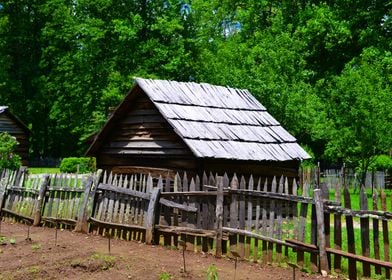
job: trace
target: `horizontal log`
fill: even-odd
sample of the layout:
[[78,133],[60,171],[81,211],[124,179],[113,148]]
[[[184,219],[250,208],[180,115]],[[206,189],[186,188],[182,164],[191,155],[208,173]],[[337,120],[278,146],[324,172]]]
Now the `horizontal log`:
[[336,206],[330,205],[326,207],[326,210],[330,213],[334,213],[343,215],[348,216],[350,216],[362,218],[370,218],[384,220],[391,220],[392,218],[392,213],[390,212],[381,211],[369,210],[353,210],[341,207],[342,206]]
[[357,261],[364,262],[368,263],[372,265],[378,265],[387,268],[392,269],[392,263],[380,260],[374,259],[367,257],[350,253],[336,249],[332,248],[326,248],[326,250],[329,254],[330,253],[351,259],[353,259]]
[[165,168],[155,168],[151,167],[135,166],[115,166],[117,167],[113,167],[112,172],[116,174],[141,174],[139,173],[145,174],[149,174],[154,178],[158,178],[161,176],[165,178],[170,178],[168,179],[174,180],[176,173],[174,170]]
[[313,244],[309,244],[296,240],[290,239],[286,239],[285,242],[288,243],[293,244],[299,247],[301,250],[306,251],[312,253],[316,253],[318,252],[318,248],[317,246]]
[[[386,268],[392,268],[392,263],[366,257],[347,252],[332,248],[326,248],[326,252],[348,258],[353,259],[357,261],[365,262],[369,263],[373,265],[378,265],[382,266]],[[314,251],[318,251],[318,247],[316,245],[303,243],[297,240],[286,239],[285,241],[288,243],[294,244],[295,245],[310,252],[313,250]]]
[[182,196],[216,196],[218,192],[214,191],[207,192],[203,191],[190,191],[188,192],[163,192],[161,193],[161,197]]
[[185,205],[174,202],[173,201],[162,198],[159,201],[159,203],[165,206],[178,209],[183,211],[196,213],[198,210],[196,207],[190,206]]
[[21,214],[5,208],[3,208],[2,207],[1,212],[4,212],[10,214],[19,218],[27,221],[31,223],[32,224],[34,220],[34,218],[27,216]]
[[101,150],[102,155],[103,154],[114,155],[136,155],[155,156],[159,155],[163,156],[172,155],[189,155],[191,154],[189,150],[180,148],[175,148],[171,149],[167,148],[161,149],[153,148],[155,149],[144,149],[138,148],[140,149],[128,148],[109,148],[107,147]]
[[268,242],[272,242],[277,244],[286,246],[294,248],[297,248],[298,246],[293,244],[287,243],[284,241],[277,239],[261,235],[250,231],[239,229],[230,228],[226,227],[222,227],[223,231],[227,233],[238,234],[246,236],[251,238],[255,238],[259,240],[267,241]]
[[[314,202],[312,198],[302,197],[288,194],[280,193],[275,193],[260,191],[252,190],[234,189],[226,188],[224,189],[225,193],[234,194],[240,194],[248,196],[262,197],[266,198],[283,200],[297,202],[312,204],[314,204]],[[216,187],[215,186],[211,186],[205,185],[204,187],[212,189],[216,189]]]
[[190,234],[198,236],[206,237],[215,238],[216,234],[216,230],[209,230],[197,229],[185,227],[171,226],[157,225],[156,224],[155,229],[160,231],[163,232],[179,234]]
[[73,226],[76,224],[76,219],[59,218],[53,217],[43,217],[42,216],[41,221],[48,222],[52,224],[67,224]]
[[118,187],[107,184],[100,183],[97,189],[100,190],[110,191],[118,193],[132,196],[148,200],[150,199],[150,194],[145,193],[133,190]]
[[129,116],[139,116],[160,115],[159,111],[158,110],[154,108],[155,109],[135,109],[131,111],[128,115]]
[[157,140],[147,139],[149,140],[139,140],[141,139],[135,140],[121,141],[117,141],[114,139],[106,145],[103,147],[108,148],[134,148],[155,149],[185,149],[186,146],[183,144],[175,141]]
[[95,224],[101,226],[101,225],[108,226],[113,228],[122,229],[132,230],[134,229],[141,230],[145,230],[145,226],[126,224],[120,224],[111,222],[107,222],[96,219],[92,217],[90,217],[88,221],[93,224]]
[[157,115],[153,114],[155,115],[134,116],[128,116],[121,120],[121,123],[126,124],[130,124],[149,123],[158,123],[160,122],[165,123],[166,121],[161,115]]
[[52,186],[47,188],[47,191],[51,191],[68,192],[72,192],[83,193],[84,191],[85,190],[76,188],[68,187],[62,187],[56,186]]
[[38,195],[39,191],[39,189],[34,189],[22,187],[12,186],[8,187],[7,188],[7,192],[18,192],[29,193]]

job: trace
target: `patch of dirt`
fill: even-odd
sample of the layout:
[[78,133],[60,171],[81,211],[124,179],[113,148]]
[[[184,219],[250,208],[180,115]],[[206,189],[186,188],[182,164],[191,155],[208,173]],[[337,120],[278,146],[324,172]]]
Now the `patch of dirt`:
[[[108,253],[108,239],[101,236],[97,236],[75,233],[68,230],[58,230],[57,244],[55,241],[55,229],[35,226],[30,228],[30,240],[26,240],[28,226],[21,224],[2,221],[0,236],[3,236],[0,248],[0,279],[151,279],[207,279],[207,271],[215,271],[220,279],[234,279],[234,261],[226,258],[218,259],[211,255],[186,251],[185,255],[186,259],[186,273],[182,271],[183,260],[181,251],[171,249],[160,246],[150,246],[139,242],[118,240],[111,240],[111,254]],[[240,261],[237,266],[236,279],[293,279],[292,269],[275,266],[256,264],[245,261]],[[296,279],[322,279],[320,275],[311,275],[296,271]]]

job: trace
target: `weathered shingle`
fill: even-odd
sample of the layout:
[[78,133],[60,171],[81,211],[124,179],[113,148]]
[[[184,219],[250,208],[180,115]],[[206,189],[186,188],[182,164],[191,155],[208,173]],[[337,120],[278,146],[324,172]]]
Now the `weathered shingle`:
[[196,157],[205,158],[232,159],[262,161],[281,161],[306,159],[310,157],[297,143],[295,138],[282,127],[266,110],[249,91],[240,89],[212,85],[204,83],[199,84],[191,82],[190,83],[161,80],[153,80],[136,78],[136,83],[149,97],[162,115],[174,129],[177,134],[181,137]]

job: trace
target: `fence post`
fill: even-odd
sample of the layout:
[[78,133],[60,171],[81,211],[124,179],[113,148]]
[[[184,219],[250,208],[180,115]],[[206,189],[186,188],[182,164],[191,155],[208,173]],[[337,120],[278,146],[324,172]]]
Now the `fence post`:
[[317,236],[318,240],[319,258],[320,261],[319,264],[320,271],[323,275],[329,272],[328,257],[327,259],[326,246],[325,236],[324,223],[324,209],[321,190],[319,189],[315,189],[313,193],[313,196],[315,204],[317,220]]
[[[156,212],[160,209],[158,208],[159,204],[159,200],[161,191],[161,187],[157,187],[152,189],[150,201],[148,207],[147,216],[145,221],[146,235],[146,244],[150,245],[151,244],[152,244],[154,229],[154,225],[156,220],[155,217],[157,214]],[[158,183],[158,186],[162,186],[162,178],[160,177],[159,179],[160,183]]]
[[216,257],[219,258],[222,256],[222,242],[223,228],[222,230],[223,224],[223,177],[218,177],[217,182],[217,190],[216,211]]
[[[1,223],[2,214],[2,210],[4,203],[6,195],[7,188],[8,184],[7,183],[7,179],[4,174],[4,178],[3,179],[2,174],[0,174],[0,221]],[[4,172],[5,174],[5,169]]]
[[47,174],[46,173],[43,177],[40,188],[39,193],[39,195],[36,203],[34,217],[33,226],[39,226],[39,225],[41,221],[42,213],[41,214],[43,202],[45,198],[45,193],[49,183],[49,175]]
[[86,181],[85,182],[85,187],[83,196],[83,200],[81,206],[79,210],[78,217],[74,231],[76,232],[80,232],[87,233],[88,231],[88,225],[87,208],[89,197],[90,191],[94,181],[94,176],[90,175]]

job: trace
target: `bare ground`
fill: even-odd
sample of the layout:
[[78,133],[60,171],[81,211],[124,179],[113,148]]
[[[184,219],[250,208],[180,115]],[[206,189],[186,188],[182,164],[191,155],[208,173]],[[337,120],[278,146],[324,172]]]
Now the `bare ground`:
[[[54,228],[36,227],[30,227],[30,240],[26,240],[28,227],[22,224],[6,222],[1,223],[0,242],[0,279],[207,279],[207,270],[215,267],[219,279],[234,279],[234,261],[226,258],[217,259],[211,255],[189,252],[185,252],[186,264],[186,272],[183,272],[182,252],[160,246],[149,246],[138,242],[118,240],[111,240],[111,255],[108,251],[108,240],[102,237],[77,233],[66,230],[58,230],[57,244],[55,241],[55,232]],[[284,268],[276,266],[256,264],[245,261],[238,263],[236,279],[293,279],[293,271],[289,268]],[[322,279],[320,275],[310,275],[297,270],[295,279]]]

